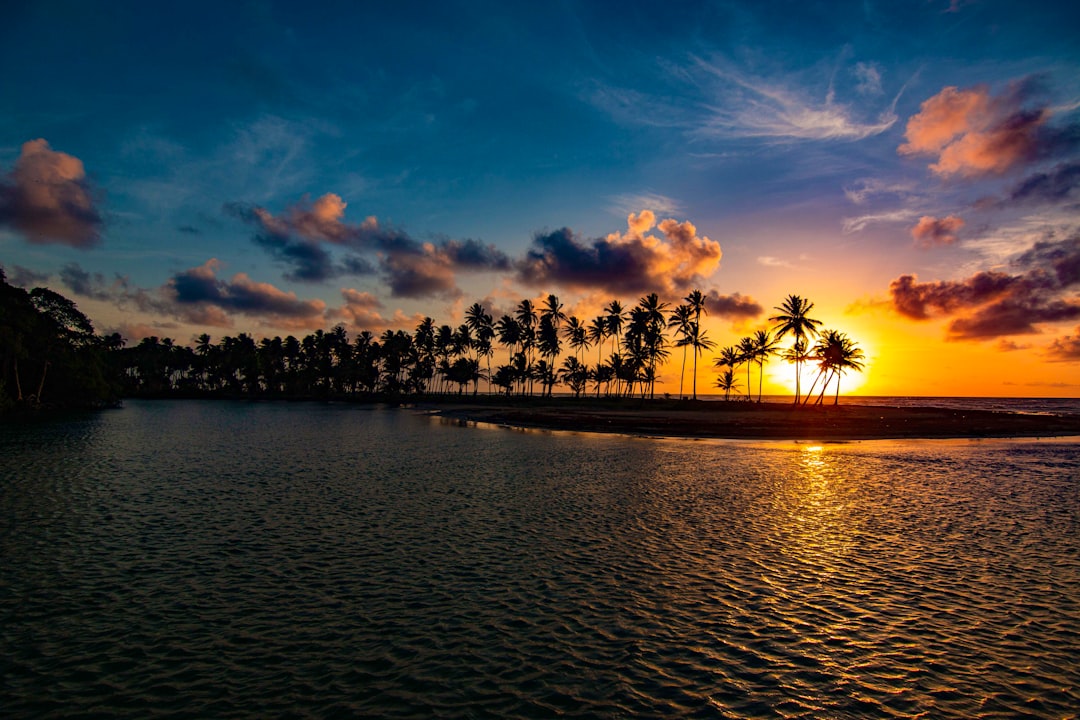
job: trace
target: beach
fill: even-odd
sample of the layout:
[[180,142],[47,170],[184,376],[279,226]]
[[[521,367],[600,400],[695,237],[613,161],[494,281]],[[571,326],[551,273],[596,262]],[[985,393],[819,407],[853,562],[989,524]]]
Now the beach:
[[852,404],[797,406],[785,403],[719,402],[656,400],[628,400],[616,403],[583,399],[555,398],[517,403],[509,400],[495,405],[489,397],[483,402],[454,402],[423,405],[422,409],[450,419],[516,427],[653,436],[742,439],[829,441],[884,439],[936,439],[1080,436],[1080,417],[1069,416],[923,407],[887,407]]

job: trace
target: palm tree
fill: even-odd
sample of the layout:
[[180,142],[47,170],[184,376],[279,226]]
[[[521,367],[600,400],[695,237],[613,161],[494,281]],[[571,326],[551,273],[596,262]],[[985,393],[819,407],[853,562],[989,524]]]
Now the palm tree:
[[759,366],[759,385],[758,404],[762,399],[762,389],[763,371],[764,365],[769,358],[777,353],[778,340],[774,337],[766,330],[758,330],[752,337],[754,348],[754,358]]
[[588,333],[588,329],[580,319],[575,316],[571,316],[567,319],[567,323],[563,330],[564,334],[568,340],[569,345],[574,348],[578,355],[579,362],[584,362],[580,355],[590,347]]
[[701,314],[708,314],[706,304],[707,297],[699,290],[695,289],[684,299],[695,315],[694,341],[692,345],[695,349],[693,364],[693,385],[692,398],[696,400],[696,378],[697,356],[703,353],[705,349],[710,349],[714,346],[713,342],[705,338],[705,334],[701,330]]
[[[666,358],[669,354],[666,349],[667,339],[664,334],[665,323],[664,314],[667,304],[660,301],[656,292],[639,299],[639,304],[631,312],[631,321],[627,333],[627,343],[630,347],[630,355],[644,372],[650,396],[654,395],[657,364]],[[645,388],[643,384],[643,398]]]
[[683,384],[684,380],[687,348],[692,344],[692,334],[691,327],[694,323],[692,318],[693,313],[689,305],[680,304],[673,310],[668,322],[668,327],[674,327],[678,339],[675,343],[675,347],[682,347],[684,351],[681,365],[679,399],[683,399]]
[[717,379],[715,385],[718,388],[724,390],[725,394],[725,400],[730,400],[730,393],[738,388],[738,382],[734,370],[730,368],[721,373]]
[[751,367],[756,358],[756,347],[753,338],[749,337],[743,337],[737,346],[741,362],[747,364],[747,379],[748,383],[747,390],[747,401],[752,401],[751,390]]
[[849,370],[862,371],[864,366],[862,361],[865,357],[863,351],[844,333],[834,330],[829,330],[821,333],[821,339],[814,349],[814,355],[820,362],[819,378],[824,379],[821,391],[815,404],[821,404],[829,383],[835,380],[836,384],[836,394],[834,398],[834,405],[838,403],[840,379],[842,375]]
[[491,385],[490,357],[493,353],[491,341],[495,335],[495,331],[492,316],[488,314],[480,303],[475,303],[466,310],[466,324],[475,335],[473,346],[477,363],[480,356],[485,356],[487,360],[488,391],[490,395]]
[[510,362],[515,354],[515,349],[521,341],[521,327],[518,321],[510,315],[503,315],[494,327],[499,343],[507,347],[509,352]]
[[597,367],[602,363],[603,341],[609,336],[607,320],[604,316],[597,316],[592,320],[587,329],[587,337],[589,341],[598,347],[598,358]]
[[575,398],[580,397],[585,388],[589,376],[587,367],[580,362],[576,356],[569,356],[564,361],[562,367],[559,372],[559,377],[571,389],[574,394]]
[[546,299],[540,314],[541,320],[544,316],[550,318],[551,323],[556,330],[560,330],[562,322],[568,318],[562,310],[563,305],[559,300],[557,296],[553,294],[549,294]]
[[[797,295],[789,295],[781,305],[774,308],[779,314],[770,318],[770,322],[776,323],[774,330],[778,341],[788,334],[792,334],[797,345],[801,339],[804,343],[808,336],[812,337],[817,335],[817,329],[822,321],[809,317],[809,312],[813,309],[814,304]],[[800,382],[802,359],[795,360],[796,372],[795,404],[797,404],[801,393]]]
[[614,338],[616,343],[615,353],[621,352],[621,345],[620,340],[626,318],[626,311],[618,300],[613,300],[607,305],[605,309],[607,313],[606,317],[608,326],[608,335]]

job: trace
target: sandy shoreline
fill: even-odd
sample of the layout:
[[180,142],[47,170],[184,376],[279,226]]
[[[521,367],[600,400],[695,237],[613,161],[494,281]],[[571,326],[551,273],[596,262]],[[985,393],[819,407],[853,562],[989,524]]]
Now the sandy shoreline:
[[706,402],[688,403],[661,401],[612,404],[587,400],[555,399],[518,405],[508,401],[501,404],[455,402],[449,399],[444,403],[425,404],[417,408],[454,420],[520,427],[636,435],[709,438],[826,441],[881,439],[940,439],[1080,436],[1080,417],[932,408],[904,408],[854,405],[797,407],[780,403]]

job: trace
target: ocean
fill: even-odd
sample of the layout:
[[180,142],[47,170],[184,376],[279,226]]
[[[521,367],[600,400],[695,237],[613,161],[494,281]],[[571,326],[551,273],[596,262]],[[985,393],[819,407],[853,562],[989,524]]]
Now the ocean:
[[[1076,439],[874,441],[817,446],[793,443],[640,438],[464,425],[404,409],[340,404],[129,400],[122,409],[0,427],[0,702],[5,718],[521,717],[1070,717],[1080,705],[1080,447]],[[1023,411],[1046,412],[1077,401],[1032,401]]]

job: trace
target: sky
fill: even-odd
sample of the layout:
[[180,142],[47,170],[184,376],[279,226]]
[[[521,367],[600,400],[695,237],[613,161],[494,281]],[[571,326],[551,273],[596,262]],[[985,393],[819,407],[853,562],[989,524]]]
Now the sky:
[[[845,377],[841,391],[877,395],[1080,396],[1080,8],[1073,3],[966,0],[831,2],[274,3],[16,2],[6,3],[0,39],[0,264],[13,285],[50,287],[75,300],[101,333],[120,332],[130,344],[152,335],[190,344],[197,335],[299,336],[342,323],[350,333],[414,328],[425,315],[456,327],[470,304],[480,301],[495,317],[552,293],[586,323],[613,299],[630,306],[652,291],[673,306],[695,288],[708,294],[706,332],[721,347],[764,327],[788,294],[808,298],[823,326],[847,333],[866,352],[866,371]],[[775,361],[765,369],[765,392],[787,392],[795,380],[790,367]],[[658,392],[679,392],[681,354],[661,372]],[[713,386],[712,353],[699,362],[699,389]]]

